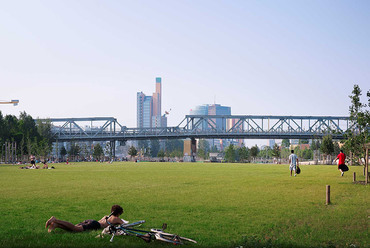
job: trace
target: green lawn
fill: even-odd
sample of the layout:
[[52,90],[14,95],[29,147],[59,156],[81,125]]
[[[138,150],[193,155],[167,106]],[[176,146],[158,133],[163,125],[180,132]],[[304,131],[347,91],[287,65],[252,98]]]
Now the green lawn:
[[[108,237],[99,240],[94,237],[101,231],[86,232],[73,234],[59,229],[49,234],[44,227],[45,221],[52,215],[60,219],[78,223],[86,219],[99,219],[103,216],[109,214],[111,205],[118,204],[124,208],[123,218],[132,222],[143,219],[147,221],[141,228],[160,228],[163,222],[169,223],[167,231],[197,240],[198,244],[185,247],[359,247],[369,247],[369,209],[368,186],[351,183],[355,171],[359,180],[364,180],[361,167],[352,167],[342,178],[335,166],[301,166],[302,172],[298,177],[290,177],[288,165],[241,164],[171,163],[143,163],[119,162],[111,164],[91,163],[56,164],[56,170],[21,170],[16,166],[0,165],[0,247],[172,247],[173,245],[156,242],[149,244],[135,237],[119,236],[111,244]],[[331,205],[325,206],[325,189],[328,183],[331,187]]]

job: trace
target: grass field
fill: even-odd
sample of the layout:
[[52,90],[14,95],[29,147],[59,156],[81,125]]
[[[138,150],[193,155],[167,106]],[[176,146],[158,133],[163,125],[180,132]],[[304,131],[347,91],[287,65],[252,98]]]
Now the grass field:
[[[96,231],[73,234],[59,229],[49,234],[44,226],[47,219],[53,215],[60,219],[69,221],[75,224],[87,219],[99,219],[103,216],[109,214],[111,205],[118,204],[124,208],[123,218],[132,222],[143,219],[147,221],[141,228],[160,228],[164,221],[169,225],[167,231],[197,240],[198,244],[185,247],[359,247],[369,247],[369,209],[368,186],[352,184],[352,176],[355,171],[359,180],[364,180],[361,167],[352,167],[342,178],[335,166],[301,166],[302,172],[298,177],[290,177],[288,165],[244,164],[161,163],[144,163],[119,162],[111,164],[91,163],[55,164],[56,170],[21,170],[16,166],[0,165],[0,247],[173,247],[173,245],[157,242],[148,244],[135,237],[119,236],[111,244],[108,237],[101,239],[94,238],[101,231]],[[331,185],[331,205],[325,206],[325,185]]]

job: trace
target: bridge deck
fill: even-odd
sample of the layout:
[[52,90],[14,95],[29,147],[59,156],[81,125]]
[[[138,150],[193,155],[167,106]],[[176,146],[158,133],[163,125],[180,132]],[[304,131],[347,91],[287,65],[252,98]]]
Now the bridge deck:
[[95,141],[104,140],[108,141],[121,140],[169,139],[203,138],[208,139],[216,138],[221,139],[282,139],[286,138],[291,139],[304,139],[321,138],[331,133],[334,139],[342,139],[345,131],[351,127],[349,117],[337,116],[270,116],[248,115],[216,115],[212,116],[208,115],[187,115],[176,127],[154,128],[128,128],[118,123],[115,117],[72,118],[57,118],[49,119],[52,125],[52,131],[54,140],[63,141]]

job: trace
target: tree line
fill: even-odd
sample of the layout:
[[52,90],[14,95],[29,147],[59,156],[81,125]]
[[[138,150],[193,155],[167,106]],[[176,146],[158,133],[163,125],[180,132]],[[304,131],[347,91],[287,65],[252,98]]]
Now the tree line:
[[[50,152],[52,147],[51,132],[51,123],[48,121],[35,120],[25,112],[21,112],[19,118],[13,115],[7,115],[4,117],[0,111],[0,160],[8,162],[15,162],[14,159],[21,161],[27,161],[31,154],[37,155],[43,157],[47,157]],[[9,161],[9,154],[15,154],[15,157],[12,157],[13,161]]]

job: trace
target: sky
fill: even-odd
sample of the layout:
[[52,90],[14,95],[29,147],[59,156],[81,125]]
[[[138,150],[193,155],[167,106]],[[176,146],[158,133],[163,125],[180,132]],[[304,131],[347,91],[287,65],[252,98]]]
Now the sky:
[[100,1],[90,0],[38,1],[0,0],[0,100],[19,99],[19,106],[0,105],[2,115],[12,114],[17,116],[24,111],[35,118],[86,117],[115,117],[122,126],[136,127],[136,94],[141,91],[150,96],[155,90],[155,77],[162,77],[162,112],[171,109],[168,119],[168,126],[177,126],[190,111],[198,105],[215,103],[231,107],[232,115],[300,115],[349,116],[350,97],[354,84],[358,84],[363,92],[363,103],[370,86],[370,0],[345,1],[339,0],[286,0],[244,1],[194,0]]

